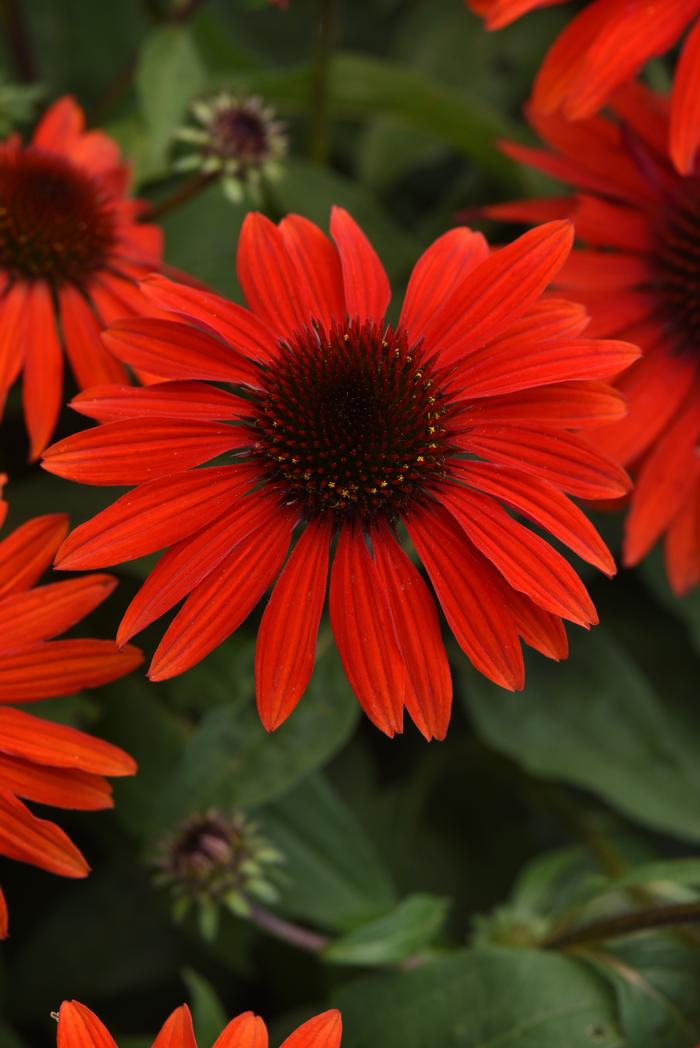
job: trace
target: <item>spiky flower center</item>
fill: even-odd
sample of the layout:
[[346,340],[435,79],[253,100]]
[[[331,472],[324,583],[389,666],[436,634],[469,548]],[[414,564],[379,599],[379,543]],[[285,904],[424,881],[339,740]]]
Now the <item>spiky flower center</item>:
[[214,115],[210,126],[211,142],[211,151],[222,158],[235,158],[244,163],[251,164],[259,163],[267,151],[267,128],[262,113],[257,109],[250,108],[243,104],[220,109]]
[[375,322],[353,322],[333,325],[329,332],[316,323],[281,345],[279,359],[267,368],[265,390],[254,398],[256,448],[269,478],[281,486],[287,500],[300,503],[307,518],[328,514],[368,522],[380,515],[393,521],[414,501],[418,499],[443,476],[447,443],[444,422],[449,406],[442,390],[435,358],[427,358],[420,345],[410,345],[404,330],[381,329]]
[[115,219],[108,197],[98,181],[64,158],[31,146],[0,152],[0,267],[16,277],[27,279],[44,279],[56,283],[67,282],[80,283],[105,264],[115,239]]
[[655,272],[654,286],[660,301],[663,319],[676,344],[678,351],[697,351],[700,347],[700,178],[687,178],[679,181],[678,191],[661,212],[657,246],[654,256]]

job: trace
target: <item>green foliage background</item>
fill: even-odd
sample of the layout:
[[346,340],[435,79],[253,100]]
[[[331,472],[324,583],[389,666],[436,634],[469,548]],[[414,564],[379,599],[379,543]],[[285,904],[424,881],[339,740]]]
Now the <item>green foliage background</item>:
[[[330,647],[320,656],[312,686],[290,721],[269,738],[258,724],[251,695],[255,619],[192,672],[170,683],[149,687],[138,674],[89,696],[44,705],[43,713],[84,726],[124,746],[140,760],[140,776],[117,785],[115,813],[61,819],[94,865],[89,881],[72,883],[5,862],[0,872],[11,905],[12,937],[0,952],[0,1048],[37,1048],[55,1041],[50,1013],[64,997],[76,997],[100,1013],[124,1048],[145,1048],[171,1008],[190,1000],[202,1048],[210,1047],[225,1018],[250,1007],[268,1017],[277,1036],[314,1012],[334,1004],[344,1010],[344,1048],[692,1048],[700,1039],[700,931],[694,927],[556,946],[557,934],[592,921],[662,905],[700,902],[700,594],[675,601],[654,558],[638,574],[626,573],[613,583],[589,577],[603,623],[594,633],[572,635],[572,658],[560,667],[531,656],[525,695],[509,696],[475,674],[452,649],[457,695],[449,740],[427,746],[413,730],[390,742],[362,720]],[[519,111],[542,55],[571,10],[551,7],[491,36],[458,0],[347,0],[339,5],[329,80],[327,157],[321,134],[311,139],[318,0],[294,0],[287,12],[243,0],[205,0],[188,20],[174,20],[167,0],[16,0],[27,23],[36,72],[47,100],[67,90],[120,142],[133,164],[140,194],[158,201],[178,185],[168,166],[172,135],[193,96],[224,86],[260,94],[288,121],[292,152],[282,178],[269,187],[265,205],[273,216],[295,209],[325,226],[332,202],[348,207],[374,241],[399,293],[419,252],[465,208],[544,190],[545,181],[513,166],[494,147],[500,136],[526,137]],[[188,813],[237,805],[249,812],[286,857],[276,913],[329,938],[320,956],[302,951],[226,913],[215,939],[206,941],[193,918],[176,925],[167,895],[154,886],[149,859],[159,838]],[[215,185],[166,218],[167,260],[236,297],[235,245],[247,204],[233,206]],[[11,522],[45,511],[68,510],[76,524],[112,499],[114,492],[73,486],[27,467],[24,434],[16,398],[3,422],[0,466],[10,474]],[[148,565],[137,563],[121,571],[122,586],[93,620],[94,632],[108,637]],[[21,79],[6,36],[0,54],[5,81]],[[616,549],[618,521],[603,517],[600,524]],[[82,424],[64,412],[61,435]],[[158,627],[141,638],[151,652]]]

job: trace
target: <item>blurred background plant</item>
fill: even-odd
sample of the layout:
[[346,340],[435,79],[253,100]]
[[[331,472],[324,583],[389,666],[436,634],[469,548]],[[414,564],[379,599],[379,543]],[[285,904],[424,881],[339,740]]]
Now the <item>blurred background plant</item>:
[[[188,675],[155,687],[139,676],[41,711],[98,731],[138,757],[141,775],[118,785],[116,813],[67,826],[94,861],[87,883],[52,882],[25,867],[2,870],[13,913],[12,937],[0,951],[0,1048],[40,1048],[53,1042],[49,1013],[65,997],[76,997],[100,1012],[125,1048],[145,1048],[164,1013],[188,996],[202,1044],[211,1044],[225,1016],[249,1007],[278,1018],[277,1034],[330,1003],[344,1009],[344,1048],[474,1048],[506,1043],[514,1048],[690,1048],[700,1040],[700,703],[700,595],[674,600],[654,559],[612,583],[589,580],[604,625],[573,641],[571,661],[557,666],[531,656],[525,696],[505,694],[471,671],[455,650],[459,700],[447,742],[426,746],[413,731],[391,743],[359,719],[334,652],[324,649],[306,699],[278,733],[265,735],[253,705],[254,620]],[[228,295],[240,298],[234,263],[239,226],[251,205],[276,218],[293,209],[324,225],[332,202],[348,207],[378,247],[398,293],[419,251],[453,223],[457,211],[552,189],[551,183],[501,157],[495,141],[504,135],[529,140],[519,111],[544,50],[566,21],[568,5],[543,9],[493,36],[456,0],[296,0],[287,7],[256,0],[123,0],[116,5],[80,0],[2,0],[0,132],[25,131],[39,99],[71,91],[130,157],[136,188],[165,226],[167,261]],[[10,474],[11,522],[42,512],[68,510],[76,524],[112,500],[112,492],[72,485],[27,466],[19,393],[14,391],[4,423],[0,468]],[[138,561],[121,572],[122,587],[95,622],[108,636],[146,569]],[[195,830],[196,860],[183,880],[176,845]],[[619,545],[618,521],[605,515],[598,520],[614,549]],[[152,861],[159,848],[167,887],[154,884]],[[66,409],[58,436],[83,424]],[[668,74],[661,60],[649,71],[658,85]],[[494,241],[519,230],[490,227]],[[250,833],[242,863],[238,837]]]

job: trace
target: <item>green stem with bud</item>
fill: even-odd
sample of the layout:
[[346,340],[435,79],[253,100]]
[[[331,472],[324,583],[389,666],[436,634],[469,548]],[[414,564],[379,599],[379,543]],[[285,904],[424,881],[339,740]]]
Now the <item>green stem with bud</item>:
[[541,944],[548,949],[564,949],[588,943],[601,941],[642,931],[674,927],[690,924],[700,923],[700,902],[692,902],[652,907],[597,920],[567,931],[553,933]]
[[249,913],[249,918],[256,926],[274,937],[295,947],[311,953],[321,953],[330,943],[330,938],[323,934],[304,927],[279,916],[261,905],[248,899]]

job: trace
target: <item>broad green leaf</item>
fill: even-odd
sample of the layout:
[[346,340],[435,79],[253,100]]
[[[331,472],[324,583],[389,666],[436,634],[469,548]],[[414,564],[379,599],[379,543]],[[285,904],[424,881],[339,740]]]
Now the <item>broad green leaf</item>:
[[632,1048],[690,1048],[700,1040],[700,996],[697,989],[700,984],[700,953],[696,946],[657,933],[623,943],[613,949],[591,951],[590,958],[597,970],[609,980],[617,995],[619,1012],[628,1045]]
[[395,963],[423,950],[431,944],[443,926],[449,904],[448,900],[425,894],[416,894],[404,899],[388,914],[360,927],[335,941],[323,953],[324,958],[336,963],[358,965],[383,965]]
[[246,213],[244,205],[234,205],[226,199],[219,184],[214,184],[164,218],[162,223],[165,233],[166,257],[169,263],[194,276],[228,298],[241,298],[236,275],[236,250],[240,228]]
[[[360,119],[370,116],[390,115],[412,127],[429,132],[475,161],[483,168],[501,177],[510,178],[511,163],[497,151],[495,141],[511,130],[508,123],[495,109],[491,109],[480,99],[436,81],[404,65],[364,54],[340,53],[334,57],[331,70],[330,99],[333,116]],[[240,82],[263,96],[282,112],[298,113],[306,111],[311,89],[311,75],[308,67],[296,67],[278,72],[248,73]]]
[[142,47],[135,79],[141,113],[145,124],[145,150],[139,164],[139,174],[151,176],[160,174],[167,168],[166,157],[174,132],[183,120],[189,103],[204,86],[206,74],[188,28],[183,25],[168,25],[154,29],[147,37]]
[[679,760],[679,747],[671,720],[666,717],[663,703],[631,659],[601,630],[572,638],[570,659],[560,664],[530,660],[525,694],[509,695],[475,673],[470,673],[465,691],[466,702],[481,736],[493,747],[511,756],[533,774],[583,787],[606,799],[611,805],[638,822],[692,841],[700,841],[700,793]]
[[403,973],[378,975],[349,983],[336,992],[335,1002],[342,1011],[344,1023],[343,1048],[427,1048],[430,1044],[446,1048],[620,1048],[626,1043],[617,1029],[613,996],[602,980],[580,963],[566,957],[533,950],[490,948],[481,950],[462,950]]
[[695,886],[700,885],[700,858],[684,858],[646,863],[631,870],[621,877],[611,882],[611,886],[617,889],[651,884],[657,882],[673,885]]
[[232,660],[230,656],[235,647],[229,643],[211,655],[203,665],[170,685],[171,694],[177,695],[183,688],[196,690],[223,703],[208,710],[189,741],[179,765],[162,786],[158,809],[160,825],[168,825],[191,813],[213,806],[227,809],[239,805],[244,807],[264,803],[281,796],[312,771],[322,766],[347,739],[358,717],[358,706],[344,677],[335,649],[330,647],[319,658],[311,681],[297,708],[283,725],[272,734],[267,734],[260,722],[252,695],[252,644],[239,649],[242,658]]
[[281,906],[292,915],[332,930],[348,931],[383,914],[397,903],[396,894],[388,874],[371,841],[342,800],[320,775],[309,778],[279,801],[266,807],[261,814],[262,827],[285,857],[285,878],[280,887]]
[[198,1048],[210,1048],[221,1033],[228,1020],[223,1006],[211,983],[192,969],[184,969],[183,974],[183,979],[188,988],[194,1028],[197,1036]]
[[655,550],[651,555],[646,558],[639,569],[639,574],[651,591],[671,615],[682,620],[686,626],[695,649],[700,655],[700,586],[696,586],[686,595],[679,597],[671,591],[665,572],[662,557],[659,550]]

